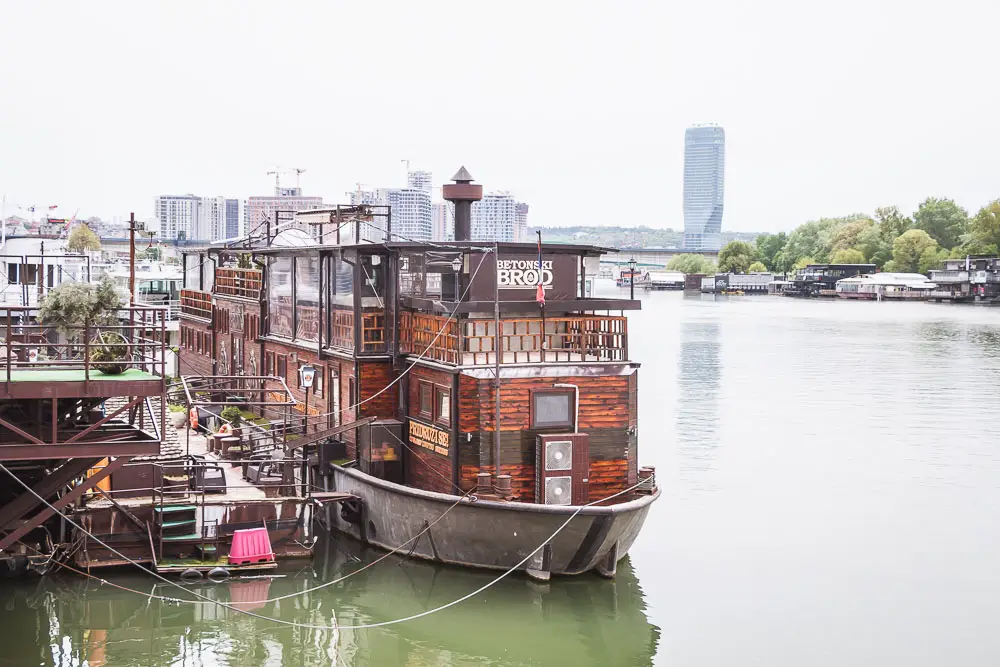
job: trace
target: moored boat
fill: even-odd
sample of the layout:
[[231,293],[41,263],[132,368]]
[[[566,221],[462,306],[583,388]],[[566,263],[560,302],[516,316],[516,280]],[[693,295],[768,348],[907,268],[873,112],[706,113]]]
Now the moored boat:
[[444,192],[456,206],[456,242],[440,243],[413,241],[394,234],[387,206],[343,206],[308,224],[273,225],[279,232],[189,253],[185,258],[185,288],[182,292],[181,369],[185,376],[223,376],[229,393],[241,386],[240,373],[255,379],[242,385],[246,396],[288,393],[292,399],[284,409],[301,416],[299,441],[290,441],[286,457],[300,456],[302,465],[287,466],[291,486],[308,489],[321,504],[335,496],[340,508],[324,512],[328,527],[377,546],[444,563],[494,569],[518,568],[537,578],[594,571],[610,577],[634,541],[657,494],[653,471],[638,465],[637,374],[639,366],[629,355],[626,311],[640,308],[639,301],[587,297],[587,278],[597,274],[603,249],[586,245],[477,242],[469,239],[469,208],[482,192],[463,168]]

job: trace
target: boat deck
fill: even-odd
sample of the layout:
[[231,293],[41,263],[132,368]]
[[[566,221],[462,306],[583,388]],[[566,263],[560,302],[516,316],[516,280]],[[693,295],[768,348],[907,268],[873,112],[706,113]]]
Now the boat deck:
[[0,369],[0,397],[13,398],[68,398],[112,396],[159,396],[163,391],[163,377],[133,367],[120,374],[108,375],[93,369],[88,371],[82,368],[35,368],[19,366],[8,369]]

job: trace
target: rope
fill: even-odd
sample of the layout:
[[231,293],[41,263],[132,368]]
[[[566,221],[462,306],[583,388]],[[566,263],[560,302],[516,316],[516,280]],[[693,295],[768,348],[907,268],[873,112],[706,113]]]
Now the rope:
[[[411,538],[378,558],[343,576],[320,585],[293,593],[261,600],[247,601],[252,604],[264,604],[283,600],[311,593],[344,581],[376,565],[398,552],[409,544],[413,543],[440,521],[467,497],[473,503],[476,499],[471,490],[464,494],[432,522],[427,525]],[[171,603],[181,603],[197,605],[206,604],[215,604],[215,600],[186,600],[157,595],[153,593],[146,593],[115,584],[107,580],[95,576],[60,562],[55,563],[60,566],[106,585],[147,597]],[[46,555],[37,549],[21,542],[25,546],[31,549],[40,555]]]
[[[632,491],[646,483],[642,481],[617,493],[579,507],[554,532],[523,559],[483,586],[457,599],[438,607],[405,617],[388,621],[350,626],[306,624],[266,616],[242,609],[210,598],[195,591],[188,589],[158,573],[146,569],[92,534],[52,505],[0,462],[0,469],[43,503],[66,520],[70,524],[102,546],[129,563],[149,573],[158,579],[204,601],[244,615],[282,625],[307,629],[336,631],[369,629],[390,626],[425,617],[452,607],[473,597],[493,586],[521,567],[549,542],[553,539],[585,508],[611,499]],[[172,603],[192,602],[191,600],[175,599],[166,599]],[[148,598],[149,594],[139,593]]]

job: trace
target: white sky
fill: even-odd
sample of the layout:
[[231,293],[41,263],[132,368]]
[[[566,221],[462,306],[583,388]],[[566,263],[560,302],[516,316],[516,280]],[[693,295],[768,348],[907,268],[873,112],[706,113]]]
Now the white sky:
[[274,180],[264,174],[275,164],[304,168],[303,189],[337,204],[356,182],[383,187],[405,182],[401,158],[434,172],[436,186],[464,163],[486,190],[507,189],[531,205],[529,225],[614,224],[682,228],[683,132],[690,123],[717,122],[728,132],[724,230],[786,230],[806,220],[896,204],[909,211],[925,196],[949,196],[972,210],[1000,195],[996,29],[1000,3],[987,1],[843,0],[832,4],[786,0],[691,2],[445,1],[401,2],[186,1],[148,2],[0,0],[0,190],[12,204],[60,205],[59,214],[150,217],[156,194],[192,192],[204,196],[269,194]]

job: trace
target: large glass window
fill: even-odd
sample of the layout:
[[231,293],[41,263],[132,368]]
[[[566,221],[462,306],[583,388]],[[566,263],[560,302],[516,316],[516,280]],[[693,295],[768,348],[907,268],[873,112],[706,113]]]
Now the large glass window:
[[292,300],[292,260],[288,257],[271,257],[268,266],[268,311],[269,325],[268,332],[272,335],[292,338],[292,319],[293,315]]
[[319,255],[313,255],[309,256],[296,256],[295,261],[295,282],[296,316],[297,320],[296,331],[296,338],[309,341],[319,341]]
[[360,258],[362,284],[361,289],[362,307],[384,307],[385,293],[386,258],[379,255],[365,255]]

